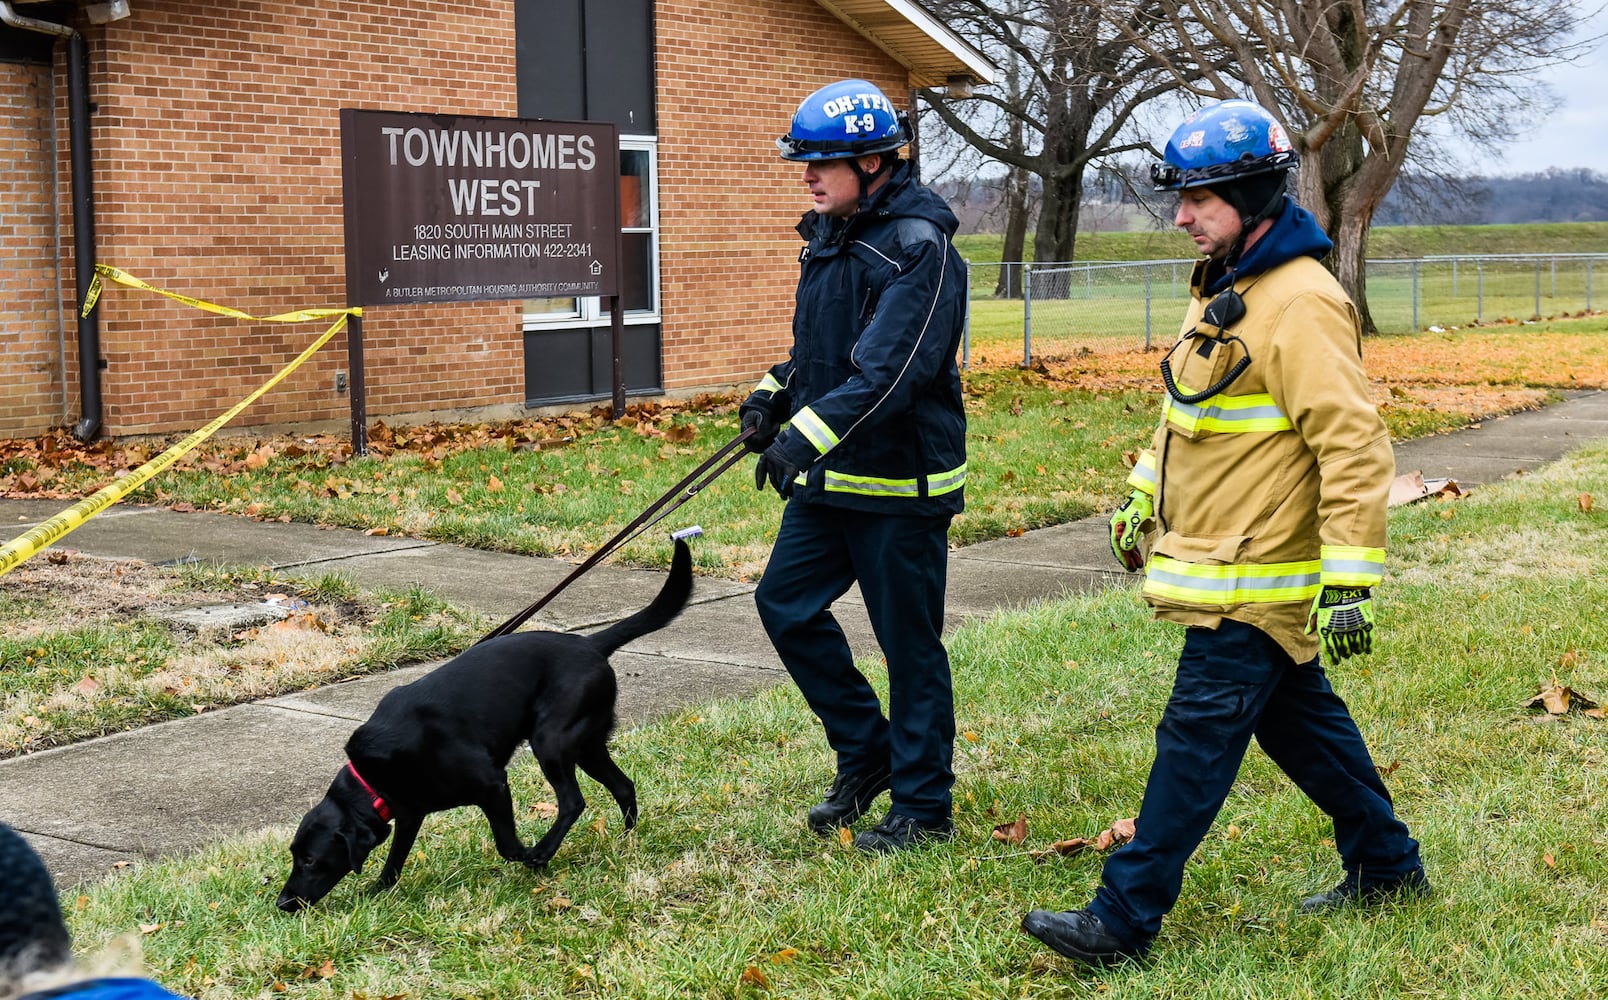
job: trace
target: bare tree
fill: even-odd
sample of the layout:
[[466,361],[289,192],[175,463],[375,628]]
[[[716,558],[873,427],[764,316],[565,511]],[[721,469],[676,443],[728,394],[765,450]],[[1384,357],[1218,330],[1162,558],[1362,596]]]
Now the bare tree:
[[1166,36],[1171,30],[1168,20],[1151,15],[1153,5],[1135,0],[1095,3],[1066,0],[940,0],[929,5],[954,29],[1006,70],[1003,88],[955,99],[938,90],[919,90],[923,102],[965,142],[1007,168],[1007,197],[1015,207],[1007,218],[1007,254],[1014,233],[1018,255],[1025,247],[1028,179],[1037,177],[1041,192],[1040,209],[1033,235],[1033,259],[1040,261],[1066,261],[1074,258],[1084,172],[1096,159],[1149,146],[1127,137],[1128,120],[1135,108],[1183,84],[1162,66],[1181,64]]
[[[1153,9],[1163,13],[1193,53],[1181,60],[1155,47],[1147,34],[1133,33],[1131,41],[1168,65],[1181,82],[1202,81],[1190,88],[1206,97],[1250,96],[1282,118],[1302,159],[1297,193],[1337,245],[1329,265],[1360,309],[1366,331],[1375,330],[1364,296],[1368,231],[1375,213],[1411,157],[1432,164],[1436,149],[1411,150],[1432,119],[1443,117],[1448,127],[1479,139],[1521,131],[1519,118],[1546,115],[1556,98],[1531,75],[1537,67],[1577,56],[1590,41],[1568,41],[1587,12],[1577,0],[1159,0]],[[1233,62],[1219,71],[1210,66],[1223,48],[1233,52]]]

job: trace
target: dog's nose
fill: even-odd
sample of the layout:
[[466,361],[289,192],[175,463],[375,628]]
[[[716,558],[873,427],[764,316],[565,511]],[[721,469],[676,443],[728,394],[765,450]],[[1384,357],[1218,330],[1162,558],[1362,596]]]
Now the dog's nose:
[[277,906],[282,912],[292,913],[301,909],[306,904],[300,897],[287,892],[280,895],[277,901]]

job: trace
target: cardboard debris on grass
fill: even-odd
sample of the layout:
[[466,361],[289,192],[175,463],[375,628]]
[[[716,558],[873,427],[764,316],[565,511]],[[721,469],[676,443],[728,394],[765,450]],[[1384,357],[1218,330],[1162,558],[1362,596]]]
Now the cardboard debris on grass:
[[[1093,838],[1078,837],[1054,842],[1046,849],[1030,850],[1027,855],[1037,862],[1050,857],[1072,856],[1087,850],[1103,852],[1134,839],[1135,819],[1129,818],[1115,821],[1111,826]],[[1024,844],[1027,837],[1027,821],[1025,815],[1021,815],[1014,822],[997,825],[991,834],[995,840],[1014,845]]]
[[1456,500],[1468,495],[1468,491],[1461,489],[1455,481],[1448,479],[1425,479],[1420,469],[1397,477],[1392,482],[1387,505],[1393,507],[1434,497],[1445,500]]

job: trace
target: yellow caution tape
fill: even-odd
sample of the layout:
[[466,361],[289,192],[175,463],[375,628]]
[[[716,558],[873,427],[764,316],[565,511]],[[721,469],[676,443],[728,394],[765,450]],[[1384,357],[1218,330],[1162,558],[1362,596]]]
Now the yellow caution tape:
[[85,313],[92,307],[99,294],[101,276],[131,287],[151,291],[210,312],[256,321],[293,322],[336,316],[335,322],[297,357],[266,382],[220,416],[128,474],[0,547],[0,577],[128,495],[204,441],[309,359],[346,325],[348,317],[361,314],[361,308],[303,310],[266,317],[255,317],[241,311],[204,302],[154,287],[118,269],[97,264],[96,275],[86,296]]

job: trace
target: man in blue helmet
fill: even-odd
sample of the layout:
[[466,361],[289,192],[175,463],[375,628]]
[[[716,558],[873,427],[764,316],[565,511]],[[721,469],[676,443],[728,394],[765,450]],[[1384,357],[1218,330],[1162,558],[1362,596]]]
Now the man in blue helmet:
[[[952,836],[953,693],[948,656],[942,643],[949,523],[963,507],[966,420],[956,359],[966,307],[965,265],[950,241],[958,222],[942,199],[918,183],[912,164],[897,153],[912,137],[908,121],[876,86],[855,78],[831,84],[804,98],[778,146],[784,158],[799,162],[814,205],[796,228],[803,239],[790,357],[770,370],[740,409],[756,454],[755,488],[770,486],[787,500],[776,541],[755,597],[762,623],[789,673],[820,720],[836,757],[836,778],[805,819],[810,830],[828,836],[859,821],[882,791],[891,791],[886,818],[853,840],[862,851],[886,852]],[[857,582],[886,660],[889,685],[888,712],[861,671],[829,606]]]
[[1111,853],[1100,886],[1086,910],[1029,912],[1022,928],[1063,955],[1097,965],[1144,955],[1180,893],[1186,863],[1223,806],[1253,735],[1270,758],[1331,818],[1345,878],[1334,888],[1301,901],[1302,913],[1428,893],[1417,841],[1400,820],[1347,707],[1330,686],[1319,661],[1320,646],[1332,662],[1371,652],[1374,624],[1371,589],[1382,580],[1388,492],[1395,471],[1387,431],[1371,400],[1361,361],[1361,331],[1356,309],[1320,261],[1333,246],[1310,214],[1285,195],[1286,177],[1298,158],[1279,122],[1255,103],[1235,99],[1195,112],[1174,132],[1151,176],[1157,189],[1180,192],[1175,223],[1191,235],[1203,256],[1192,274],[1192,300],[1179,340],[1163,361],[1163,413],[1153,441],[1128,478],[1134,492],[1111,519],[1112,552],[1129,569],[1147,571],[1142,593],[1158,617],[1187,626],[1173,689],[1156,732],[1156,752],[1131,842]]

